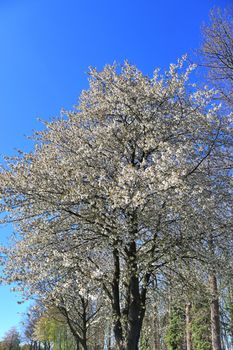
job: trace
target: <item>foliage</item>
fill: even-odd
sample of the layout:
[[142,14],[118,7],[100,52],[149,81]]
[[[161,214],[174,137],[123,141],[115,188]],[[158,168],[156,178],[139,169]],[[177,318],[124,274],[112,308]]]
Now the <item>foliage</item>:
[[209,303],[204,301],[200,304],[196,304],[192,306],[192,321],[191,325],[192,339],[193,346],[195,350],[210,350],[212,349],[211,342],[211,336],[210,313]]
[[53,350],[64,350],[68,349],[72,350],[76,349],[75,344],[74,338],[70,332],[66,322],[62,315],[57,312],[49,310],[51,311],[40,317],[35,326],[34,336],[36,340],[43,342],[48,342],[53,344]]
[[169,319],[169,323],[165,337],[165,343],[167,347],[167,350],[178,350],[182,348],[184,342],[185,336],[185,317],[184,310],[180,307],[176,305],[172,306],[170,315]]

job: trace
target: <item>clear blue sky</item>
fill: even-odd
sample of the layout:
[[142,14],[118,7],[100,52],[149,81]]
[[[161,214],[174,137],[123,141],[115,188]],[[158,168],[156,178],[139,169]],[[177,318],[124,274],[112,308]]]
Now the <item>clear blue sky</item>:
[[[71,109],[75,103],[81,90],[87,87],[87,78],[86,73],[90,64],[100,69],[107,63],[120,62],[126,59],[135,64],[144,72],[149,74],[158,66],[164,68],[183,54],[189,52],[201,44],[200,27],[203,22],[208,20],[208,11],[215,5],[223,7],[232,2],[228,0],[106,0],[0,0],[0,154],[13,154],[15,148],[30,149],[30,142],[25,140],[25,135],[30,135],[33,129],[38,129],[40,125],[35,118],[48,119],[59,114],[61,108]],[[21,317],[18,313],[24,311],[25,307],[16,304],[17,297],[9,292],[9,288],[0,286],[0,336],[13,325],[17,325]],[[0,240],[4,242],[11,229],[2,227],[0,231]]]

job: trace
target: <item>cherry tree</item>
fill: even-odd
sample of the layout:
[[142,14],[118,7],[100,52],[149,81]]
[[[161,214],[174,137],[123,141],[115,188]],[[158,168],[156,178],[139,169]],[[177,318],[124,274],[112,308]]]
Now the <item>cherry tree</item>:
[[7,213],[4,222],[14,222],[21,239],[7,252],[5,273],[8,281],[18,281],[20,287],[30,294],[44,290],[48,293],[58,293],[66,287],[66,280],[71,279],[83,291],[88,290],[90,281],[95,285],[95,294],[104,293],[111,306],[115,341],[119,349],[137,350],[146,309],[147,290],[158,274],[163,274],[169,265],[201,258],[207,263],[210,252],[205,242],[213,231],[225,238],[231,216],[219,214],[220,206],[229,214],[230,188],[230,169],[232,165],[230,116],[221,115],[219,106],[211,102],[216,91],[207,88],[199,89],[187,81],[194,66],[184,67],[184,58],[175,65],[171,64],[168,72],[162,75],[156,69],[152,78],[145,76],[135,67],[126,62],[121,68],[107,65],[102,72],[90,69],[90,89],[82,92],[76,111],[67,112],[59,119],[46,123],[46,130],[34,134],[35,146],[33,151],[7,160],[7,164],[0,173],[1,211]]

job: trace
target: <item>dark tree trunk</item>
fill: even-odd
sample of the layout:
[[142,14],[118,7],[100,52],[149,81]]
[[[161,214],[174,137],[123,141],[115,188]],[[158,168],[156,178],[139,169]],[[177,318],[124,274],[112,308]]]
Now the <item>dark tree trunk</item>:
[[142,323],[144,316],[144,308],[141,303],[141,297],[140,293],[138,273],[136,257],[136,244],[134,240],[130,244],[128,252],[129,259],[130,273],[130,280],[129,284],[130,290],[130,298],[128,316],[128,329],[126,341],[127,350],[137,350],[140,337],[141,327],[142,329]]
[[114,334],[118,349],[123,349],[123,335],[121,321],[120,299],[119,283],[120,279],[120,267],[119,254],[117,248],[114,248],[113,252],[114,268],[114,272],[112,284],[112,300],[113,322],[113,328]]
[[[120,270],[120,262],[118,249],[115,247],[113,250],[113,254],[114,270],[112,282],[112,292],[110,298],[111,298],[113,315],[113,329],[117,347],[120,350],[137,350],[139,342],[142,325],[145,313],[145,307],[147,287],[150,277],[150,273],[145,274],[141,288],[140,285],[138,273],[137,252],[137,248],[135,240],[133,238],[130,243],[125,248],[125,252],[127,257],[126,261],[128,273],[128,278],[125,285],[127,291],[124,302],[125,309],[121,310],[120,299],[120,279],[121,275]],[[137,232],[137,221],[134,215],[132,218],[132,228],[131,237],[135,237]],[[124,333],[123,331],[122,323],[124,326]],[[124,316],[124,322],[121,320]]]
[[218,294],[217,281],[216,277],[213,273],[209,278],[209,282],[212,296],[211,307],[211,326],[212,344],[213,350],[221,350],[221,343],[220,324],[219,305]]
[[77,337],[73,337],[75,338],[75,348],[76,350],[80,350],[80,341]]

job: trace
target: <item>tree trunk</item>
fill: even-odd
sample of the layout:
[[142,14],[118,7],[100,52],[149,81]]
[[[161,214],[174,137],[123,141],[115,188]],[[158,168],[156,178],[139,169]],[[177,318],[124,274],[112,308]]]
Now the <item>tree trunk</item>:
[[221,350],[221,344],[220,325],[219,304],[218,296],[217,281],[216,277],[213,273],[209,278],[209,282],[212,296],[211,307],[210,309],[211,313],[211,328],[212,344],[213,350]]
[[192,345],[191,338],[192,340],[191,333],[191,319],[190,315],[191,307],[191,303],[187,303],[189,304],[186,304],[185,315],[186,313],[186,343],[187,347],[186,345],[187,350],[192,350]]
[[80,342],[78,338],[76,336],[75,340],[76,350],[80,350]]
[[129,284],[130,290],[130,299],[128,317],[128,329],[126,342],[127,346],[127,350],[134,350],[138,349],[138,346],[140,335],[142,325],[141,314],[141,299],[139,287],[139,281],[137,268],[136,253],[136,245],[135,241],[132,241],[129,246],[129,250],[128,253],[129,257],[130,273],[130,280]]
[[129,308],[128,323],[127,345],[127,350],[136,350],[138,346],[138,342],[140,337],[140,300],[135,295],[139,294],[138,287],[138,278],[136,277],[132,277],[131,280],[131,300]]
[[[116,247],[113,251],[114,271],[112,283],[112,297],[111,297],[113,316],[113,329],[117,347],[120,350],[137,350],[139,342],[142,325],[145,313],[145,306],[147,286],[148,281],[150,278],[150,273],[145,274],[145,287],[142,287],[140,293],[140,284],[138,275],[137,256],[137,250],[136,243],[133,239],[125,249],[127,256],[128,276],[128,280],[126,284],[128,288],[128,294],[126,297],[126,308],[121,311],[120,302],[120,292],[119,288],[120,278],[120,266],[119,253]],[[126,318],[124,333],[123,336],[122,321],[122,315]]]
[[119,349],[124,349],[123,342],[123,335],[121,321],[120,299],[119,283],[120,279],[120,269],[119,254],[117,248],[114,248],[113,252],[114,268],[114,273],[112,283],[112,300],[113,322],[113,330],[118,350]]
[[159,327],[158,314],[156,302],[153,306],[153,350],[160,350],[160,342]]

